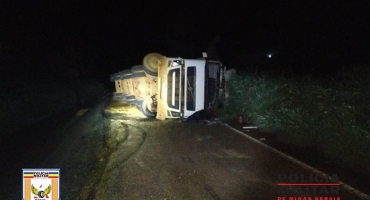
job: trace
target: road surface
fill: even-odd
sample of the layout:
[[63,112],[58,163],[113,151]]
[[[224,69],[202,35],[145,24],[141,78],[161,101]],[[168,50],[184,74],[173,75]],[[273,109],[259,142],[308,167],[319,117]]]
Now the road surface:
[[[226,125],[210,125],[180,122],[176,120],[159,121],[154,119],[147,119],[142,116],[130,113],[134,107],[127,107],[125,115],[111,115],[107,118],[104,112],[108,99],[104,99],[99,103],[88,108],[82,109],[75,113],[69,113],[49,119],[17,132],[1,141],[0,149],[2,162],[1,169],[1,185],[0,189],[1,199],[22,199],[22,168],[61,168],[61,196],[63,200],[68,199],[279,199],[278,175],[297,175],[310,176],[311,172],[231,130]],[[347,199],[356,200],[360,198],[340,187],[339,194],[340,199]]]

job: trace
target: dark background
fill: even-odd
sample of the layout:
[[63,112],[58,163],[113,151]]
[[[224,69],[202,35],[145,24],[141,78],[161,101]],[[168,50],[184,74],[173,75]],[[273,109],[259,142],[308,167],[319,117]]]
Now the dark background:
[[[170,57],[199,58],[203,50],[217,57],[228,67],[251,72],[255,71],[257,66],[266,71],[279,74],[288,70],[293,74],[335,74],[344,68],[351,69],[354,65],[370,63],[370,36],[370,1],[283,1],[138,1],[105,1],[93,0],[91,1],[1,1],[0,11],[1,25],[0,45],[2,73],[3,77],[26,76],[31,77],[56,76],[63,74],[73,74],[79,77],[92,77],[104,82],[109,82],[109,74],[141,64],[144,56],[151,52],[157,52]],[[266,56],[272,54],[271,60]]]

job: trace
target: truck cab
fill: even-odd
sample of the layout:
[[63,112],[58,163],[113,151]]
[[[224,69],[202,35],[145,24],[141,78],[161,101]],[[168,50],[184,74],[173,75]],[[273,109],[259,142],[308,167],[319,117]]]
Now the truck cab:
[[166,58],[158,69],[158,83],[157,112],[156,118],[162,120],[166,118],[186,118],[198,111],[203,109],[206,110],[213,109],[221,103],[225,86],[225,77],[224,75],[225,69],[220,62],[216,60],[198,59]]
[[110,80],[122,83],[118,89],[123,91],[115,91],[125,93],[127,103],[130,97],[134,100],[137,108],[142,111],[145,116],[150,117],[155,117],[160,120],[168,118],[186,118],[198,111],[203,110],[213,110],[221,104],[225,93],[225,74],[226,68],[216,59],[210,59],[205,56],[198,59],[185,59],[181,58],[167,57],[157,53],[150,53],[144,57],[142,65],[138,65],[131,68],[131,70],[124,70],[119,81],[114,78]]

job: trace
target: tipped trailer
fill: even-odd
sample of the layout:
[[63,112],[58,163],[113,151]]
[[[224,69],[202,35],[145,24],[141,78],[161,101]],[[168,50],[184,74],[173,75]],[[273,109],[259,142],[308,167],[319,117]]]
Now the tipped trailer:
[[143,58],[143,65],[132,66],[131,70],[124,70],[118,73],[111,75],[111,82],[115,81],[116,91],[115,95],[122,93],[125,97],[125,101],[129,103],[128,98],[135,99],[135,104],[140,111],[146,116],[163,120],[167,118],[186,118],[198,111],[203,110],[212,110],[222,104],[225,93],[225,79],[226,67],[223,67],[221,61],[210,59],[205,56],[199,59],[185,59],[181,58],[167,57],[157,53],[150,53]]
[[135,97],[133,93],[132,79],[132,75],[131,70],[123,70],[110,76],[110,81],[115,82],[115,91],[113,94],[113,99],[116,100],[125,102],[131,105],[135,105],[136,101]]

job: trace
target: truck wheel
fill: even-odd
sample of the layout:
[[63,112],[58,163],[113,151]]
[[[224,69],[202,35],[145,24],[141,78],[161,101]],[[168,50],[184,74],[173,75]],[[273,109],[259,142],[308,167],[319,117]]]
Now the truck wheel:
[[150,76],[157,77],[158,75],[158,62],[163,56],[163,55],[156,53],[151,53],[147,55],[146,55],[143,60],[144,70],[146,74]]
[[125,97],[124,96],[122,97],[113,97],[113,100],[124,102],[127,102]]
[[153,112],[148,109],[149,105],[150,106],[149,104],[151,103],[151,99],[150,98],[146,98],[142,103],[141,110],[146,117],[151,118],[155,118],[156,116],[156,112]]
[[143,100],[137,100],[136,103],[136,107],[139,111],[143,112],[142,106],[143,102]]

